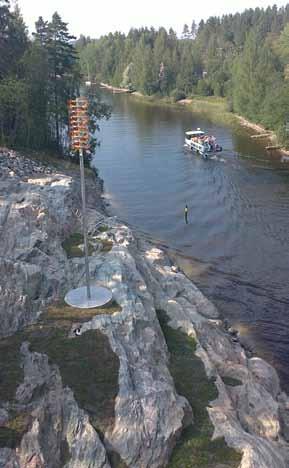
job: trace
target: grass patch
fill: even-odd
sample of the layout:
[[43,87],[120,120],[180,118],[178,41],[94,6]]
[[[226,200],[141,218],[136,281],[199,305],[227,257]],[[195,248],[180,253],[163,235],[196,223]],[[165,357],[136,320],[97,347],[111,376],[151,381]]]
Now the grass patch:
[[22,342],[22,338],[20,334],[15,334],[15,335],[8,337],[1,338],[0,343],[0,399],[3,401],[12,401],[14,400],[17,388],[23,380],[24,376],[23,370],[20,366],[21,357],[20,354],[20,347]]
[[[62,246],[65,251],[68,258],[84,257],[84,251],[81,247],[84,243],[83,235],[80,233],[74,233],[62,242]],[[95,238],[96,241],[102,245],[100,252],[108,252],[112,249],[113,245],[112,241],[105,239]],[[92,243],[93,242],[88,242],[88,254],[91,255],[95,252],[95,248]],[[106,232],[104,230],[100,232]],[[105,226],[102,227],[105,228]]]
[[107,337],[98,330],[90,330],[78,337],[72,339],[67,337],[67,329],[64,327],[43,327],[43,329],[31,331],[28,338],[30,345],[30,350],[47,354],[51,363],[55,364],[59,367],[63,383],[63,385],[71,388],[77,402],[80,407],[88,412],[90,421],[97,431],[103,434],[107,428],[113,424],[114,420],[114,402],[118,392],[118,382],[119,362],[118,358],[111,348]]
[[244,384],[239,380],[231,377],[230,377],[222,377],[222,379],[225,385],[232,386],[239,386]]
[[2,448],[6,447],[11,449],[15,449],[20,443],[22,438],[15,430],[11,429],[8,427],[0,427],[0,448]]
[[203,114],[209,120],[214,123],[221,123],[228,126],[236,126],[240,127],[240,123],[238,117],[228,110],[228,104],[226,98],[211,96],[188,96],[188,99],[192,99],[192,103],[184,105],[174,101],[173,98],[156,96],[145,96],[133,95],[135,99],[143,102],[150,106],[158,105],[177,108]]
[[227,103],[226,98],[215,97],[213,96],[208,97],[202,96],[192,96],[192,102],[187,106],[194,112],[208,112],[229,113],[227,109]]
[[69,446],[67,441],[66,439],[61,441],[60,450],[60,467],[64,467],[70,460],[71,457],[70,456]]
[[107,455],[111,466],[113,468],[128,468],[127,464],[124,462],[118,453],[111,450],[112,451],[107,451]]
[[110,228],[106,225],[100,225],[102,226],[98,227],[98,231],[102,233],[107,232],[109,229]]
[[[66,253],[68,258],[83,257],[84,257],[84,251],[81,247],[84,243],[84,239],[82,234],[78,233],[74,233],[71,235],[66,239],[62,242],[62,246]],[[92,245],[88,241],[88,254],[91,255],[94,251],[94,249]]]
[[[21,360],[20,349],[21,345],[24,340],[22,334],[18,333],[12,336],[1,338],[0,343],[0,397],[1,401],[14,402],[18,386],[23,382],[24,374],[21,364]],[[27,428],[27,414],[20,414],[14,413],[9,415],[9,420],[4,424],[6,425],[0,427],[0,447],[7,447],[13,449],[19,445],[23,435]]]
[[228,104],[226,98],[211,96],[207,97],[203,96],[192,96],[192,103],[188,104],[186,107],[194,113],[200,113],[205,115],[211,122],[216,123],[221,123],[228,126],[240,126],[240,123],[238,119],[233,113],[228,111]]
[[6,447],[14,449],[19,445],[24,434],[27,430],[30,422],[30,415],[27,413],[21,413],[19,414],[15,414],[13,418],[9,419],[4,427],[0,427],[0,448]]
[[195,354],[196,346],[195,340],[178,330],[175,330],[168,326],[166,313],[160,310],[157,312],[160,324],[164,334],[170,354],[170,359],[169,370],[174,380],[177,392],[181,395],[187,398],[193,410],[194,419],[194,423],[184,430],[180,439],[177,443],[168,466],[170,468],[213,468],[219,463],[232,468],[238,468],[242,456],[227,446],[223,438],[212,441],[213,427],[206,408],[210,405],[210,401],[216,399],[218,395],[217,389],[213,380],[208,380],[203,363]]
[[109,240],[105,239],[96,238],[96,240],[102,244],[101,252],[107,253],[108,252],[112,249],[113,245],[113,242]]
[[[98,330],[91,330],[76,338],[68,338],[73,322],[85,322],[98,314],[113,314],[121,311],[120,307],[116,302],[112,303],[101,308],[91,309],[74,309],[61,302],[49,307],[37,323],[27,327],[22,331],[10,337],[2,338],[0,342],[0,390],[1,400],[13,402],[17,388],[24,378],[23,370],[20,366],[21,361],[20,348],[22,342],[27,340],[30,344],[30,350],[46,354],[51,364],[57,364],[61,374],[64,386],[69,386],[72,390],[79,406],[88,412],[92,424],[101,435],[114,423],[114,402],[118,392],[119,359],[110,346],[108,338]],[[28,415],[14,413],[4,427],[0,427],[0,447],[7,447],[14,448],[19,445],[23,435],[26,431],[29,420]],[[65,443],[61,449],[63,464],[69,457]],[[32,399],[42,395],[43,388],[36,388]]]
[[42,320],[47,323],[52,322],[54,326],[63,326],[63,322],[68,320],[70,328],[74,321],[82,322],[86,322],[91,319],[96,315],[107,314],[112,315],[115,313],[121,312],[121,307],[114,301],[102,307],[95,308],[89,309],[73,308],[69,306],[63,301],[55,304],[48,307],[47,311],[41,316]]

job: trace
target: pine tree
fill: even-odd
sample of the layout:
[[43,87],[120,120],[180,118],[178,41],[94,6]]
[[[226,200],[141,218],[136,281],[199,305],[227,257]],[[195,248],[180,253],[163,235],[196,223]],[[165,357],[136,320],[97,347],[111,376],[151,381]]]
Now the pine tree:
[[287,24],[281,34],[277,42],[276,46],[276,50],[282,61],[285,66],[289,64],[289,24]]
[[27,29],[22,16],[18,3],[15,3],[14,11],[11,12],[9,26],[9,52],[8,56],[9,62],[9,67],[10,72],[17,74],[18,78],[21,73],[21,64],[20,62],[24,54],[28,47],[29,42]]
[[55,12],[50,23],[48,23],[46,37],[43,39],[48,53],[48,63],[50,87],[50,110],[54,116],[56,145],[59,151],[61,147],[60,142],[60,137],[61,123],[65,122],[67,114],[67,101],[71,96],[75,94],[77,80],[75,76],[76,70],[75,70],[77,58],[75,47],[71,42],[76,38],[68,33],[67,23],[63,22],[59,14]]
[[49,83],[48,80],[48,65],[47,52],[43,46],[36,40],[35,40],[25,54],[23,58],[24,73],[27,89],[28,111],[26,121],[27,128],[26,132],[25,146],[35,148],[47,147],[50,143],[49,125],[48,102]]
[[36,33],[33,33],[33,35],[38,42],[43,46],[44,46],[47,44],[48,40],[48,21],[44,21],[42,16],[41,15],[35,24]]
[[10,4],[8,0],[0,0],[0,79],[7,75],[12,74],[18,71],[19,62],[27,47],[28,43],[27,31],[17,3],[13,12],[10,11]]
[[191,39],[195,39],[197,35],[198,28],[196,22],[193,20],[192,22],[190,34]]
[[187,24],[184,24],[182,35],[183,40],[184,39],[188,39],[190,37],[190,33],[189,28]]
[[7,72],[6,67],[7,69],[8,61],[7,50],[9,38],[9,25],[11,17],[9,9],[10,5],[8,0],[0,0],[0,79],[4,77]]

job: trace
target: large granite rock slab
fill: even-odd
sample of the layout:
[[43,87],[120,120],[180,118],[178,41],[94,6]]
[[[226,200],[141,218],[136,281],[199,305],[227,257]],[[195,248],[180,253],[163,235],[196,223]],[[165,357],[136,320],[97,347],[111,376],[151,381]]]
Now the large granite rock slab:
[[[197,354],[203,361],[208,377],[214,377],[218,391],[218,398],[209,405],[208,412],[214,427],[214,437],[224,437],[229,446],[242,453],[240,468],[285,468],[289,466],[289,406],[287,394],[281,394],[278,376],[274,369],[261,359],[248,357],[241,345],[224,330],[215,307],[178,268],[173,265],[163,250],[133,232],[126,226],[98,211],[100,192],[88,189],[89,221],[89,232],[97,232],[97,222],[102,219],[110,229],[101,235],[114,243],[110,253],[96,253],[90,260],[90,272],[95,281],[112,289],[114,298],[121,307],[121,311],[113,315],[98,315],[82,325],[81,334],[94,329],[106,335],[112,349],[119,357],[119,388],[115,403],[115,418],[101,440],[89,421],[89,415],[78,405],[71,389],[63,386],[61,375],[57,366],[49,361],[47,355],[31,352],[27,343],[22,344],[24,380],[17,389],[15,405],[18,411],[29,409],[30,423],[17,449],[0,448],[0,468],[53,468],[63,465],[67,468],[109,468],[108,454],[114,452],[131,468],[162,468],[166,465],[177,440],[185,426],[194,423],[192,411],[187,401],[177,393],[168,369],[169,353],[157,318],[156,309],[163,309],[169,318],[169,325],[195,338],[197,342]],[[0,324],[0,336],[8,335],[37,320],[47,304],[59,297],[70,287],[82,285],[84,280],[83,259],[68,260],[60,244],[66,236],[80,228],[79,207],[79,181],[75,176],[60,173],[16,155],[5,153],[0,162]],[[10,409],[8,402],[2,402],[0,410],[0,424],[5,424]],[[229,384],[231,378],[238,383],[234,386]]]

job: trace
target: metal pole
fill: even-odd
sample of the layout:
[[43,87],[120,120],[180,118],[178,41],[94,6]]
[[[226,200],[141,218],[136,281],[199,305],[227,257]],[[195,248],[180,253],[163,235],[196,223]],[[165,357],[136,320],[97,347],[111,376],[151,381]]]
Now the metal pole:
[[87,232],[86,209],[85,183],[84,174],[83,149],[80,149],[79,152],[80,166],[81,184],[82,206],[82,218],[83,236],[84,240],[85,262],[86,285],[87,291],[87,298],[91,300],[90,283],[89,265],[88,256],[88,247]]

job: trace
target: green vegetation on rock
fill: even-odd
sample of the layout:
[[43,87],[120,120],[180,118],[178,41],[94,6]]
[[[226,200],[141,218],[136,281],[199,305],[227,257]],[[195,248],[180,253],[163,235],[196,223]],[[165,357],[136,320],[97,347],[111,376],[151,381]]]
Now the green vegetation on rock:
[[[68,258],[83,257],[84,255],[84,251],[83,244],[84,242],[83,235],[79,233],[72,233],[68,238],[63,241],[62,246],[66,253]],[[88,246],[89,254],[93,253],[93,248],[89,242]]]
[[[84,248],[83,246],[84,242],[83,235],[79,233],[72,233],[68,238],[63,241],[62,246],[66,253],[68,258],[84,257]],[[92,242],[95,241],[99,244],[101,244],[100,252],[109,252],[113,246],[113,242],[109,240],[99,238],[95,238],[88,242],[88,252],[91,256],[96,250]]]
[[4,426],[0,428],[0,447],[8,447],[12,449],[16,448],[19,444],[24,434],[27,430],[30,422],[30,415],[27,413],[17,413],[19,414],[12,415]]
[[227,377],[222,377],[222,379],[225,385],[230,386],[238,386],[242,385],[242,382],[240,380],[230,377],[225,376]]
[[102,232],[107,232],[109,229],[110,228],[106,225],[102,225],[98,227],[98,231],[104,233]]
[[127,464],[123,461],[118,453],[111,450],[107,452],[108,458],[112,468],[128,468]]
[[113,423],[114,415],[114,400],[118,392],[118,380],[119,362],[118,358],[111,348],[107,337],[98,330],[90,330],[75,338],[69,338],[68,334],[74,322],[85,322],[97,314],[111,314],[119,312],[121,308],[115,302],[111,304],[98,309],[75,309],[61,303],[48,308],[41,321],[26,331],[26,338],[30,345],[30,350],[47,354],[50,362],[58,365],[64,385],[71,388],[79,406],[88,412],[92,425],[102,434]]
[[[17,387],[23,380],[23,370],[21,366],[20,346],[22,342],[26,341],[30,342],[30,350],[48,355],[49,363],[56,364],[59,368],[64,386],[69,386],[73,392],[78,405],[88,412],[92,424],[99,433],[103,434],[114,422],[114,401],[118,392],[119,359],[112,350],[108,338],[98,330],[90,330],[77,337],[69,338],[69,333],[73,325],[86,322],[96,315],[101,314],[114,314],[120,312],[121,308],[114,301],[112,303],[103,307],[94,309],[80,309],[72,308],[63,303],[59,303],[49,307],[37,323],[29,326],[13,336],[2,339],[0,343],[0,368],[1,400],[8,401],[13,405]],[[9,447],[14,448],[18,446],[29,422],[29,415],[9,411],[9,420],[0,429],[0,447]],[[67,447],[62,446],[63,460],[68,459]]]
[[183,430],[183,432],[172,454],[168,467],[171,468],[212,468],[221,463],[224,467],[237,468],[241,459],[241,455],[227,446],[223,438],[219,438],[213,441],[211,440],[213,433],[213,426],[209,418],[207,408],[213,400],[217,398],[218,394],[214,381],[207,378],[204,366],[200,358],[195,355],[196,343],[194,339],[188,336],[179,330],[172,329],[168,324],[168,319],[164,311],[157,311],[160,324],[164,334],[170,354],[169,370],[174,380],[177,392],[186,398],[192,407],[194,420],[192,425]]
[[63,326],[61,327],[43,327],[42,331],[31,332],[29,338],[30,344],[30,350],[42,353],[47,354],[51,363],[56,364],[59,368],[64,386],[70,387],[79,406],[88,412],[92,424],[96,430],[102,433],[112,425],[114,420],[114,401],[118,392],[118,382],[119,360],[111,348],[108,339],[104,334],[97,330],[90,330],[75,338],[67,338],[68,329]]
[[74,321],[81,322],[87,322],[92,318],[97,315],[111,315],[117,313],[121,311],[121,307],[114,301],[102,307],[93,308],[87,309],[77,308],[73,308],[69,306],[63,301],[55,304],[48,307],[47,311],[41,316],[41,321],[56,326],[63,323],[67,322],[70,327]]
[[101,252],[105,253],[110,251],[111,250],[113,246],[113,242],[109,240],[105,239],[96,238],[95,240],[101,243],[102,244],[101,251]]
[[0,384],[1,388],[0,393],[0,397],[1,401],[10,401],[14,399],[18,385],[22,382],[24,377],[23,370],[20,365],[20,349],[22,341],[22,337],[19,333],[12,336],[8,337],[1,338],[0,343]]

